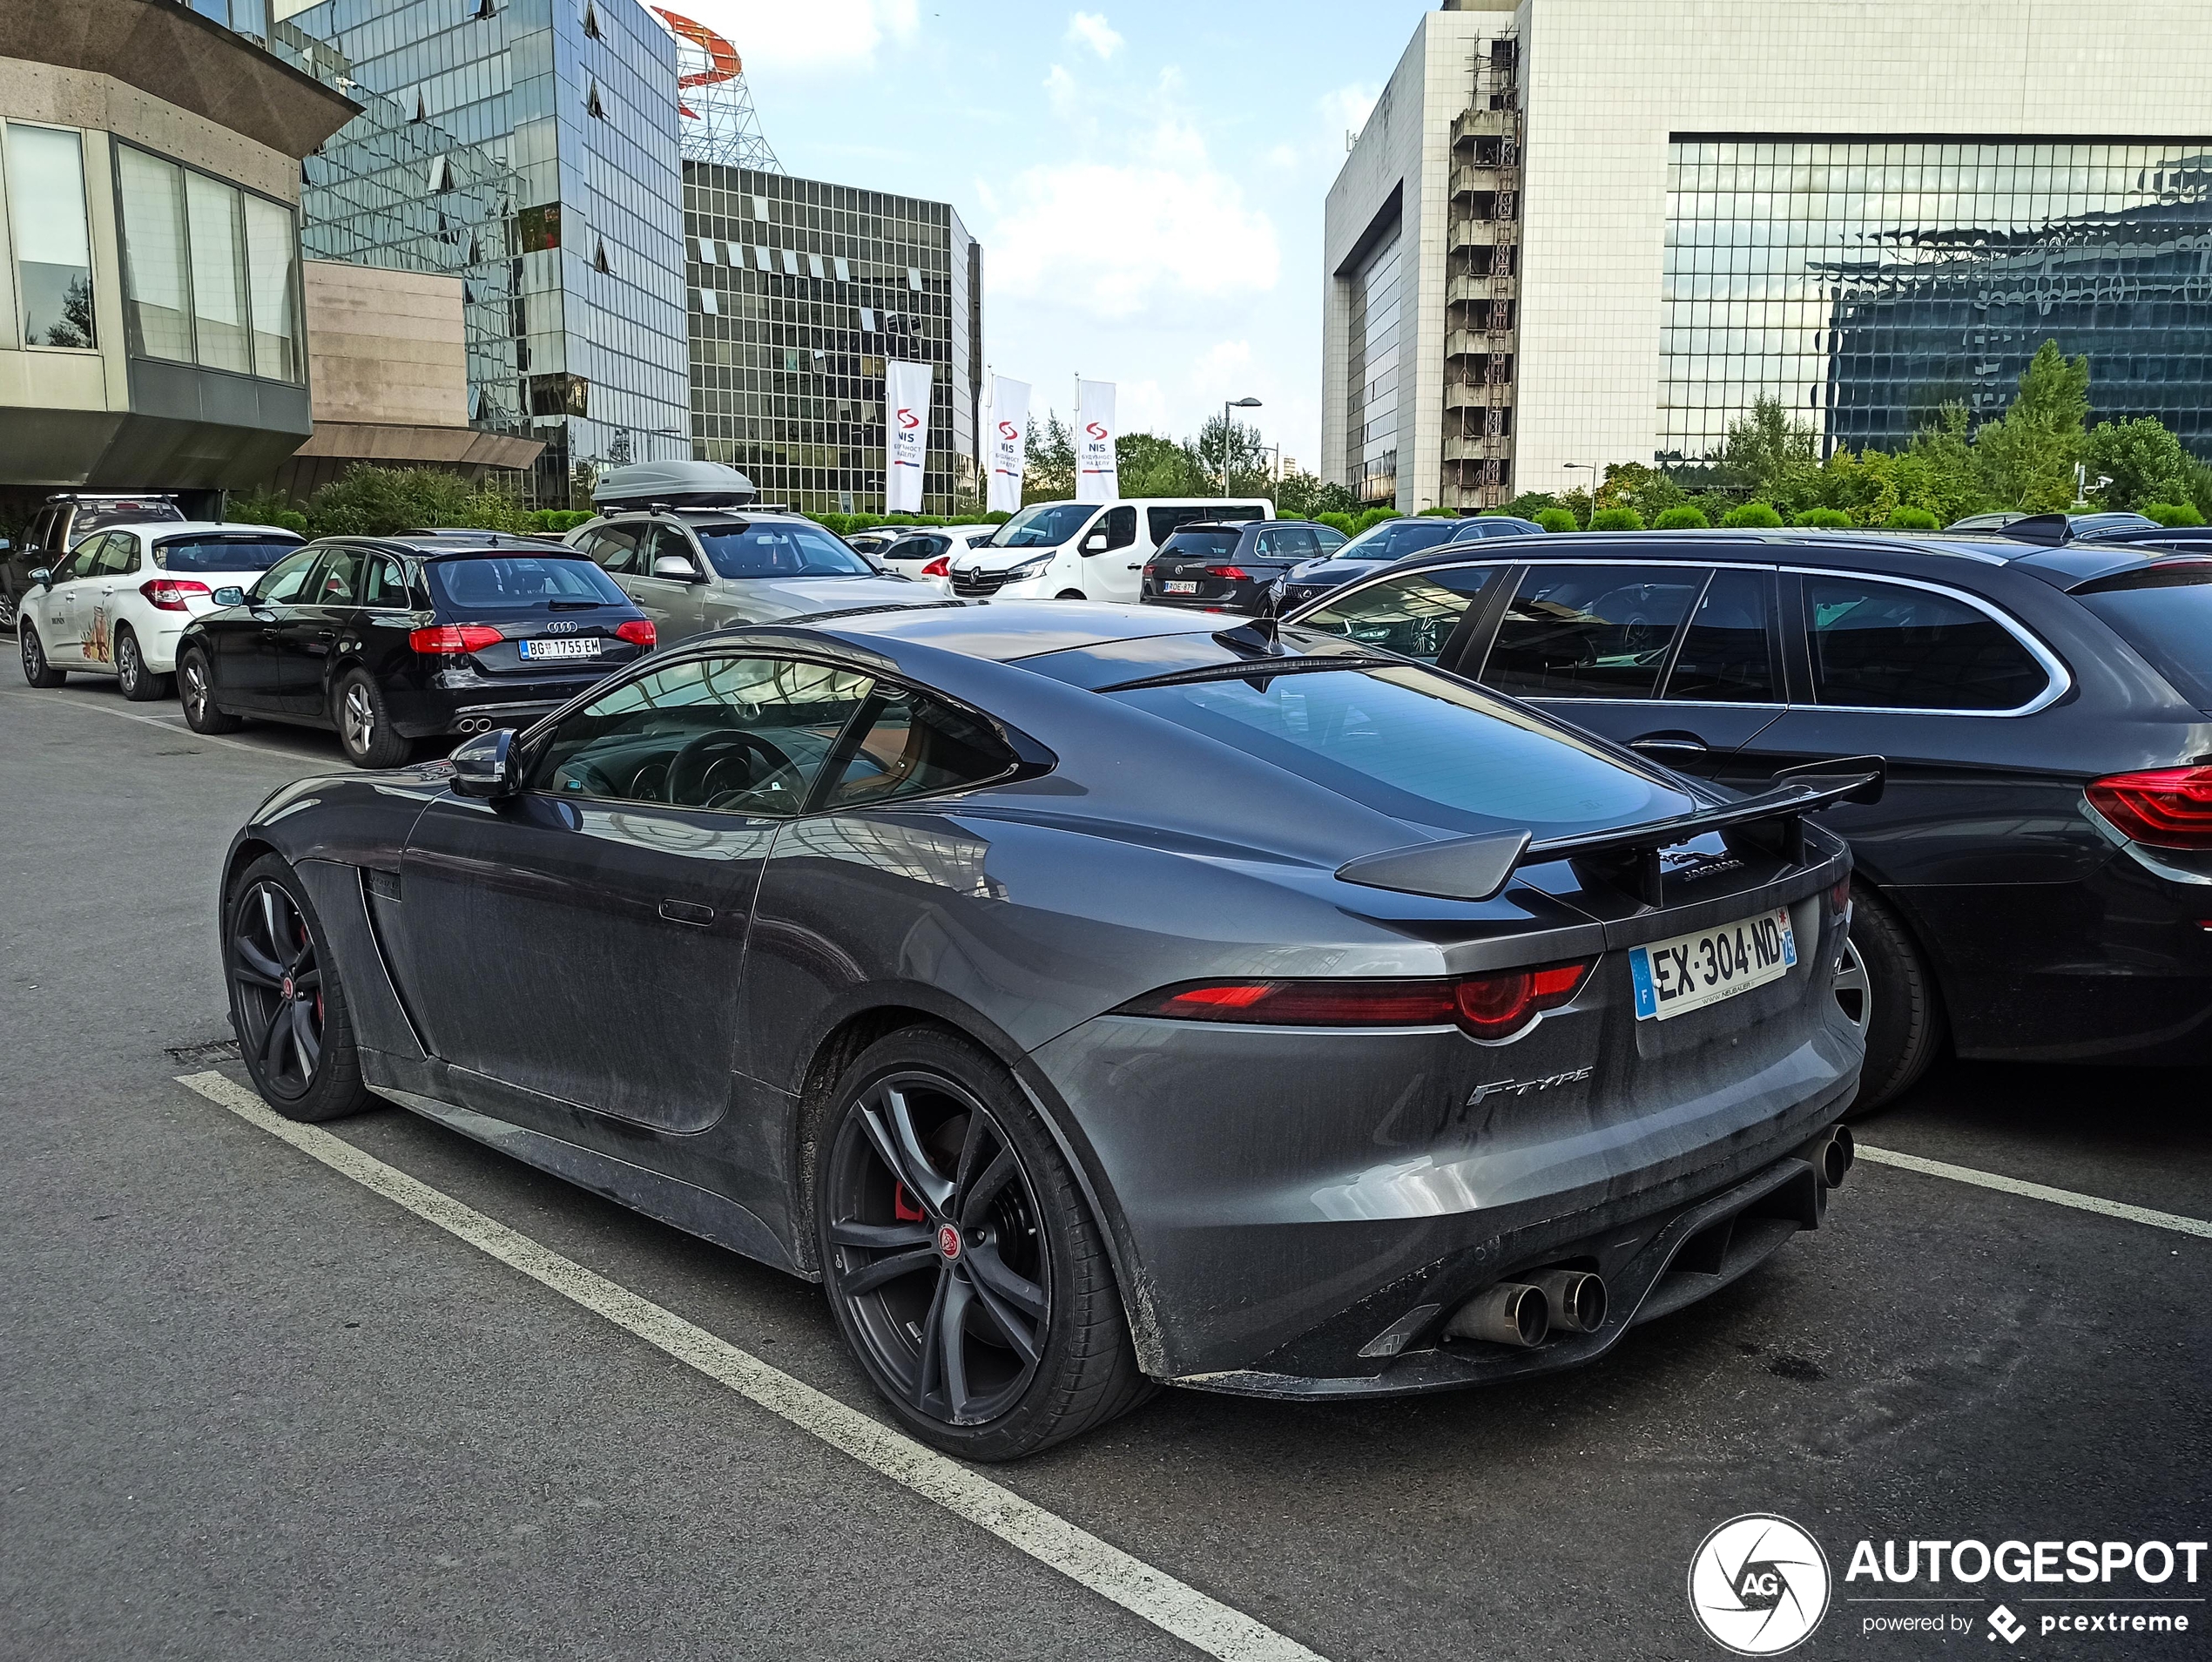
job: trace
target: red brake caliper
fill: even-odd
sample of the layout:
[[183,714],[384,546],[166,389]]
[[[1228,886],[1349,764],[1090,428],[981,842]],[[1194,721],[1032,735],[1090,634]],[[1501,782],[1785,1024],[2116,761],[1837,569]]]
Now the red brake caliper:
[[924,1211],[910,1199],[902,1183],[894,1183],[894,1209],[895,1219],[903,1221],[923,1221],[926,1216]]

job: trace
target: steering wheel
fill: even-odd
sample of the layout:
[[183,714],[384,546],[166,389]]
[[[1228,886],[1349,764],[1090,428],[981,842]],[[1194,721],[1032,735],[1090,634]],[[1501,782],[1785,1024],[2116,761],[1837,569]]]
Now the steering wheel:
[[721,763],[742,755],[758,759],[758,767],[750,766],[745,789],[756,789],[780,772],[797,772],[792,760],[771,743],[744,729],[722,729],[704,733],[685,743],[669,767],[664,800],[675,806],[705,807],[709,777]]

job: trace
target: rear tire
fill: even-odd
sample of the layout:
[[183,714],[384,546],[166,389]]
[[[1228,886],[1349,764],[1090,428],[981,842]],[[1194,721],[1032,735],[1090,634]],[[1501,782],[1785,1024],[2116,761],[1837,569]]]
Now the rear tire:
[[126,627],[116,631],[114,646],[118,685],[127,700],[149,703],[165,697],[169,690],[169,676],[152,672],[145,665],[142,651],[132,631]]
[[177,673],[179,696],[188,726],[195,733],[206,735],[218,735],[237,731],[242,724],[240,718],[220,710],[213,700],[212,669],[204,652],[191,647],[179,657]]
[[[1895,1100],[1919,1079],[1941,1048],[1944,1027],[1939,997],[1932,974],[1906,928],[1894,910],[1862,882],[1853,882],[1851,940],[1862,968],[1865,989],[1858,994],[1866,1037],[1866,1055],[1858,1093],[1845,1113],[1853,1118],[1871,1112]],[[1848,1017],[1853,1010],[1838,993]]]
[[246,1067],[264,1102],[287,1118],[314,1124],[359,1112],[379,1103],[365,1086],[338,969],[317,913],[288,863],[272,854],[256,861],[239,876],[226,900],[223,942],[233,1023]]
[[899,1422],[914,1436],[962,1459],[1015,1460],[1088,1431],[1138,1406],[1156,1388],[1139,1370],[1102,1234],[1055,1141],[997,1060],[965,1038],[933,1027],[895,1031],[871,1046],[837,1080],[815,1161],[815,1233],[827,1298],[844,1337]]
[[414,752],[413,741],[400,735],[392,725],[381,690],[366,671],[355,667],[341,677],[332,694],[332,713],[343,750],[356,767],[369,769],[390,768],[405,763]]
[[63,686],[67,679],[65,672],[52,666],[47,659],[35,627],[18,619],[19,649],[24,679],[32,688],[50,689]]

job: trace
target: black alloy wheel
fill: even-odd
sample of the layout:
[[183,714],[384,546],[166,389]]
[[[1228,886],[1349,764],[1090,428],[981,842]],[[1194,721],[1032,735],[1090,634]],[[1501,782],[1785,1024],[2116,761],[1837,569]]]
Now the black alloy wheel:
[[193,647],[180,654],[177,671],[179,697],[189,727],[199,734],[219,734],[236,731],[242,724],[240,718],[220,710],[213,701],[212,672],[205,652]]
[[1904,920],[1862,881],[1853,882],[1850,940],[1833,988],[1841,1011],[1862,1034],[1866,1047],[1860,1088],[1845,1114],[1851,1118],[1869,1114],[1895,1100],[1917,1083],[1942,1049],[1945,1028],[1939,989]]
[[879,1041],[846,1074],[818,1176],[817,1232],[829,1300],[849,1343],[899,1419],[927,1441],[970,1459],[1013,1459],[1077,1434],[1139,1403],[1151,1388],[1137,1368],[1103,1244],[1051,1138],[998,1064],[954,1034],[919,1028]]
[[16,629],[17,622],[17,603],[14,593],[3,586],[0,586],[0,632],[8,632]]
[[29,686],[34,688],[49,689],[64,686],[66,680],[66,673],[52,667],[46,657],[36,629],[28,623],[18,622],[19,649],[24,676]]
[[343,998],[310,902],[287,864],[273,855],[255,862],[235,886],[229,903],[224,945],[233,1025],[246,1065],[264,1100],[290,1118],[314,1121],[331,1118],[368,1105]]

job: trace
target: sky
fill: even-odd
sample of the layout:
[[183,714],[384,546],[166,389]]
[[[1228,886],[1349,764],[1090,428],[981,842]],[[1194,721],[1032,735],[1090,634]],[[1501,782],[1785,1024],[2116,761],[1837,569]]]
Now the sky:
[[1075,376],[1116,382],[1121,430],[1190,436],[1227,399],[1255,395],[1264,407],[1238,414],[1309,470],[1318,470],[1320,402],[1321,233],[1324,199],[1345,155],[1345,132],[1361,125],[1426,6],[1418,0],[1304,0],[1089,1],[1083,6],[942,0],[659,0],[726,35],[738,48],[764,132],[788,173],[950,202],[985,247],[985,348],[990,369],[1033,384],[1033,409],[1071,415]]

